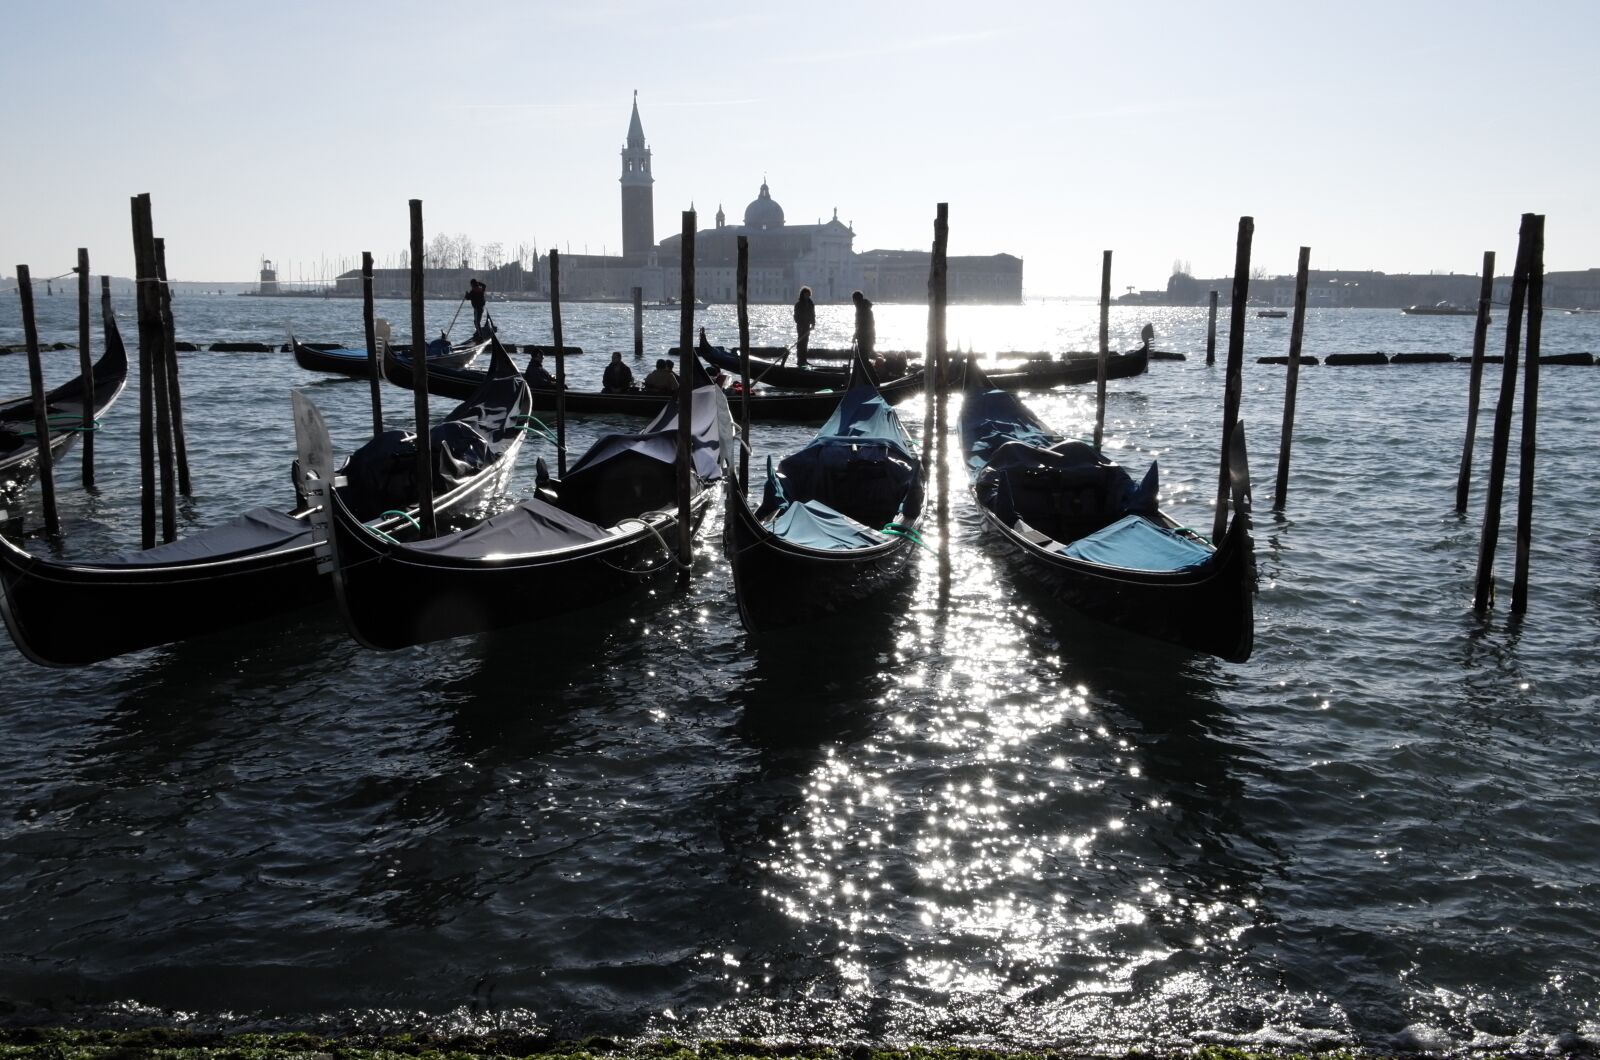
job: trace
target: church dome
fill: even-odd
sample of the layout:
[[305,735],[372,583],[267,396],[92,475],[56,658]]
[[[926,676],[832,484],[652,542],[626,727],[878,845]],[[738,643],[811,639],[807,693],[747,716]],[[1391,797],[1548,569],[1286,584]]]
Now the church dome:
[[758,197],[747,206],[744,215],[744,225],[749,228],[760,229],[776,228],[784,225],[784,213],[780,205],[771,198],[767,183],[763,182]]

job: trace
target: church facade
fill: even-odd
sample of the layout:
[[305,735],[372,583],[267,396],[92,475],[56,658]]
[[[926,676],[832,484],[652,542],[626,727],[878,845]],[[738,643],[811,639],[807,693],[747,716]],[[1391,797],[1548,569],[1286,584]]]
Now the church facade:
[[[695,297],[706,302],[735,302],[738,237],[748,239],[748,300],[753,303],[793,303],[801,286],[810,286],[817,303],[847,303],[853,290],[861,290],[874,301],[926,302],[926,279],[931,255],[926,251],[854,251],[854,227],[838,220],[836,208],[831,219],[813,224],[791,224],[764,179],[756,197],[746,206],[740,224],[729,224],[720,204],[713,227],[695,232]],[[630,300],[632,287],[640,287],[647,302],[675,301],[681,292],[682,232],[654,241],[652,155],[646,143],[635,95],[626,141],[622,150],[621,195],[623,246],[622,255],[558,255],[560,295],[567,300]],[[1022,298],[1021,260],[1006,254],[983,258],[952,258],[949,262],[950,300],[1018,304]],[[539,259],[541,287],[550,290],[550,262],[547,254]],[[914,278],[918,268],[923,281],[919,287]]]

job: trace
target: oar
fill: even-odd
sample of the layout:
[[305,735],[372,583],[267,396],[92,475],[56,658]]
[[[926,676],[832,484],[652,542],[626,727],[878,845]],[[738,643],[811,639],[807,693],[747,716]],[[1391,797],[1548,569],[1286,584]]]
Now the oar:
[[445,330],[444,334],[448,336],[454,325],[462,307],[466,303],[467,295],[464,294],[457,306],[450,322]]

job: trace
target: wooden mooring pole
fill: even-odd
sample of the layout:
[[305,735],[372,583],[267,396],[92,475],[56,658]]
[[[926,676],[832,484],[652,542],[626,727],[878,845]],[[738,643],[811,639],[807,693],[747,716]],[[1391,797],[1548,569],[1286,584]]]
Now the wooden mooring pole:
[[1493,426],[1490,467],[1474,596],[1474,609],[1480,613],[1488,609],[1494,600],[1493,564],[1500,527],[1504,480],[1506,469],[1524,309],[1527,291],[1533,229],[1532,214],[1523,214],[1513,274],[1510,302],[1507,308],[1507,327],[1502,379]]
[[411,358],[414,383],[414,414],[416,433],[416,471],[421,534],[426,539],[438,535],[433,493],[431,430],[428,387],[427,336],[425,317],[425,282],[422,201],[412,198],[409,202],[410,224],[410,238]]
[[565,477],[567,466],[567,455],[565,421],[565,365],[562,318],[560,303],[560,255],[558,250],[553,249],[549,252],[550,286],[549,294],[556,365],[555,377],[556,381],[555,409],[556,415],[556,441],[559,477]]
[[695,253],[696,211],[691,210],[682,212],[682,230],[680,302],[680,362],[678,392],[678,460],[677,464],[678,522],[678,556],[682,579],[689,578],[693,554],[692,550],[693,528],[691,524],[691,465],[694,349],[693,344],[693,310],[695,298]]
[[1299,254],[1294,307],[1287,372],[1279,457],[1273,507],[1275,511],[1283,511],[1288,487],[1292,435],[1296,407],[1298,376],[1300,367],[1308,282],[1310,247],[1300,247]]
[[56,503],[49,425],[30,274],[28,266],[20,264],[15,269],[26,343],[35,434],[37,442],[37,474],[40,482],[44,515],[47,532],[53,537],[60,536],[60,523]]
[[1099,325],[1099,341],[1096,380],[1096,416],[1092,447],[1098,452],[1103,443],[1106,390],[1107,361],[1109,354],[1109,318],[1111,274],[1113,254],[1112,250],[1105,250],[1103,254]]
[[147,193],[132,198],[132,221],[137,295],[139,343],[139,448],[141,479],[141,546],[146,550],[156,545],[156,503],[157,489],[155,463],[155,369],[164,340],[162,333],[158,283],[156,277],[150,197]]
[[374,299],[374,259],[370,252],[362,251],[363,310],[364,332],[368,355],[373,438],[383,433],[382,401],[381,394],[383,350],[378,347]]
[[[90,348],[90,290],[89,257],[87,248],[78,248],[76,271],[78,278],[79,312],[79,342],[80,385],[85,396],[93,393],[93,372]],[[92,490],[95,485],[94,466],[95,410],[93,401],[85,400],[82,411],[81,430],[81,478],[84,488]]]
[[1206,355],[1206,364],[1210,366],[1215,364],[1216,332],[1216,325],[1218,309],[1219,295],[1216,290],[1212,290],[1209,295],[1209,310]]
[[168,544],[176,539],[176,510],[174,494],[174,458],[172,438],[171,398],[168,383],[168,365],[173,352],[168,343],[170,312],[170,293],[167,288],[161,263],[164,240],[151,236],[151,251],[155,269],[157,299],[160,315],[160,339],[151,367],[155,414],[155,436],[160,488],[161,541]]
[[937,515],[939,526],[939,549],[942,577],[948,577],[950,498],[947,448],[949,377],[946,329],[948,224],[948,203],[937,203],[934,228],[935,235],[931,258],[930,279],[930,348],[936,372],[937,399],[935,411],[933,443],[937,473]]
[[1481,400],[1481,385],[1493,287],[1495,251],[1485,251],[1470,369],[1467,424],[1456,494],[1456,513],[1462,515],[1466,513],[1470,484],[1470,477],[1477,422]]
[[1528,267],[1527,321],[1524,384],[1522,403],[1523,413],[1520,442],[1518,518],[1515,537],[1516,546],[1511,607],[1513,615],[1526,612],[1533,512],[1540,350],[1542,323],[1542,289],[1545,216],[1532,214]]
[[1230,337],[1226,370],[1219,484],[1212,541],[1219,546],[1226,531],[1230,491],[1230,446],[1232,432],[1237,421],[1242,388],[1242,372],[1246,305],[1248,300],[1249,274],[1253,233],[1253,217],[1243,216],[1239,220],[1234,273],[1232,279],[1232,303],[1230,309]]
[[180,494],[186,497],[192,496],[192,491],[182,413],[182,403],[175,334],[175,321],[171,309],[172,300],[164,252],[164,240],[158,237],[155,241],[158,275],[161,284],[163,321],[163,364],[170,418],[170,443],[177,470],[177,487]]
[[741,392],[740,398],[739,481],[742,494],[747,497],[749,488],[750,428],[750,333],[748,307],[748,237],[741,235],[737,237],[736,282],[737,314],[740,353],[739,357]]
[[642,359],[644,355],[643,324],[642,311],[642,287],[634,286],[631,290],[633,313],[633,354],[636,359]]

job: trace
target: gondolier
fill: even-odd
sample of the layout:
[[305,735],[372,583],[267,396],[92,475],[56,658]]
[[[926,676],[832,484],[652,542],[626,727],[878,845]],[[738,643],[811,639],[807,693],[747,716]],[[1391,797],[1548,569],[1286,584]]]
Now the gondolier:
[[470,281],[469,288],[465,297],[472,306],[474,317],[474,335],[481,329],[485,308],[487,286],[480,279],[474,278]]
[[852,293],[852,300],[855,306],[856,314],[855,340],[864,361],[871,362],[875,345],[875,325],[872,302],[859,290]]
[[796,348],[796,362],[799,367],[806,367],[809,335],[815,325],[815,307],[810,286],[802,286],[793,313],[797,335]]

